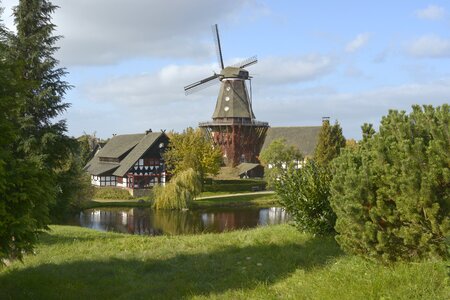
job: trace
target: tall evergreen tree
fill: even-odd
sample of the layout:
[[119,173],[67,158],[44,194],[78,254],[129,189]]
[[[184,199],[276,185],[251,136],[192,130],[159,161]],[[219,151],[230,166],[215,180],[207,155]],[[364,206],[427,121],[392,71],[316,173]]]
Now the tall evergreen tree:
[[326,166],[335,158],[339,155],[341,148],[345,147],[346,140],[343,135],[341,126],[336,120],[335,124],[331,127],[329,120],[324,120],[322,125],[314,155],[314,159],[317,164],[321,166]]
[[53,219],[60,219],[63,212],[67,212],[69,207],[80,201],[87,191],[80,192],[79,188],[88,189],[82,168],[83,164],[78,154],[79,146],[76,139],[68,137],[65,120],[56,121],[56,118],[68,108],[69,104],[63,102],[64,95],[72,87],[63,79],[66,74],[65,69],[58,67],[59,62],[54,56],[58,48],[55,43],[61,38],[52,34],[56,27],[51,21],[51,15],[58,7],[46,0],[20,0],[18,6],[14,8],[14,16],[17,29],[17,34],[11,38],[11,55],[12,59],[21,63],[21,75],[30,85],[24,94],[24,100],[20,106],[20,113],[21,137],[17,146],[20,155],[32,159],[49,174],[49,179],[54,189],[56,197],[48,199]]
[[36,240],[39,230],[44,229],[49,222],[48,213],[48,199],[54,199],[54,189],[45,170],[38,165],[34,159],[21,155],[17,152],[17,141],[21,139],[20,109],[23,102],[24,95],[29,87],[30,83],[24,80],[21,75],[21,65],[9,57],[10,51],[8,44],[11,34],[0,25],[0,264],[10,258],[21,258],[24,252],[31,251]]
[[69,138],[65,135],[66,129],[65,120],[54,121],[55,119],[68,108],[69,104],[63,102],[63,98],[70,86],[63,79],[66,73],[65,69],[58,67],[58,61],[53,57],[58,48],[55,44],[61,36],[54,36],[55,25],[51,21],[51,15],[57,7],[46,0],[20,0],[18,5],[14,9],[15,24],[17,28],[17,35],[12,38],[11,56],[13,60],[20,62],[22,66],[21,74],[23,79],[30,83],[30,87],[26,92],[23,102],[20,107],[21,123],[21,130],[22,134],[18,149],[26,156],[33,156],[37,162],[52,173],[63,164],[69,148],[67,147]]

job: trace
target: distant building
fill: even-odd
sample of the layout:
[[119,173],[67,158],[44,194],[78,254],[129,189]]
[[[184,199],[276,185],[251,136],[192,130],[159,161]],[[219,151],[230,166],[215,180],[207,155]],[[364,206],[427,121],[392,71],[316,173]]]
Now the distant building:
[[240,178],[262,178],[264,175],[264,168],[262,165],[255,163],[241,163],[236,167],[238,171],[238,174]]
[[85,169],[91,176],[91,181],[92,185],[100,187],[110,186],[128,189],[134,195],[133,191],[139,189],[147,189],[159,184],[165,184],[167,177],[165,165],[162,156],[168,144],[169,139],[164,132],[148,132],[141,134],[137,134],[115,135],[104,145],[86,165]]
[[281,138],[285,140],[287,145],[290,146],[291,145],[297,148],[303,155],[306,159],[311,158],[314,154],[315,148],[317,144],[321,126],[297,126],[293,127],[270,127],[267,132],[265,140],[262,147],[263,152],[273,141]]
[[[308,159],[313,157],[316,146],[318,141],[318,137],[322,126],[308,126],[306,127],[275,127],[269,128],[266,138],[261,151],[263,151],[274,141],[280,139],[284,139],[287,146],[293,146],[299,150],[303,156],[303,161],[295,161],[295,168],[301,168],[302,166]],[[282,164],[282,168],[286,168],[288,162]],[[269,164],[267,168],[272,168],[273,166]]]
[[[295,127],[270,127],[267,132],[262,148],[261,152],[265,150],[272,142],[278,139],[284,139],[286,144],[289,146],[293,146],[301,152],[304,158],[304,161],[297,161],[297,167],[300,168],[308,158],[312,158],[317,144],[321,126],[308,126],[302,127],[299,126]],[[219,178],[225,179],[236,178],[260,178],[264,176],[264,167],[258,163],[250,163],[242,162],[234,168],[228,167],[222,168],[219,174]],[[272,168],[269,164],[266,168]]]

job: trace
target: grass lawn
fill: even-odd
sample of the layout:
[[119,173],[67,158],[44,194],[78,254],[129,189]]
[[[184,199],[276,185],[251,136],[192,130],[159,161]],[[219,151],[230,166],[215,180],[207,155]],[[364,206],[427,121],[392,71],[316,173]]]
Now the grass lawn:
[[250,230],[192,236],[174,236],[146,237],[107,233],[81,228],[65,226],[52,226],[50,234],[44,234],[36,250],[36,255],[26,256],[23,263],[15,261],[10,267],[0,270],[0,299],[202,299],[206,298],[221,299],[446,299],[450,291],[445,262],[427,262],[411,264],[402,263],[387,267],[368,262],[356,257],[344,256],[332,237],[315,237],[300,233],[288,225],[277,225]]

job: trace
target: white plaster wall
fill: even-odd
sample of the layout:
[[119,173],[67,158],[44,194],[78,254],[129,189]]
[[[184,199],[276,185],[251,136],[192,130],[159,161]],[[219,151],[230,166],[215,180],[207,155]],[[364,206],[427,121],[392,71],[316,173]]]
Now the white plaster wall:
[[100,186],[100,177],[98,176],[91,175],[91,184],[95,186]]

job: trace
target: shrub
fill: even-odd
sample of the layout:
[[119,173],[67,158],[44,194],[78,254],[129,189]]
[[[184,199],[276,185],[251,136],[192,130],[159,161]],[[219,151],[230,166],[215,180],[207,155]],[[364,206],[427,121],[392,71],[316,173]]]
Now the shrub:
[[208,185],[206,183],[203,187],[203,192],[239,192],[252,191],[256,186],[258,190],[266,190],[267,182],[260,180],[221,180],[219,181],[213,181],[213,183]]
[[281,203],[292,216],[296,225],[300,230],[317,234],[326,234],[334,231],[333,227],[335,223],[336,217],[330,206],[329,200],[331,176],[329,168],[317,165],[314,161],[309,160],[302,168],[298,169],[292,166],[280,175],[278,180],[275,184],[276,191],[280,198]]
[[127,190],[113,187],[103,187],[99,188],[95,188],[95,190],[93,198],[96,199],[103,199],[108,200],[112,199],[119,200],[126,200],[133,199],[133,197]]
[[435,108],[428,106],[414,106],[410,116],[404,112],[392,111],[382,119],[379,133],[375,132],[366,124],[364,138],[354,149],[344,151],[334,162],[334,172],[331,189],[331,204],[337,216],[336,228],[338,242],[345,251],[385,262],[404,260],[411,261],[426,258],[446,256],[445,236],[449,234],[450,178],[450,135],[449,131],[450,121],[450,112],[449,105]]
[[154,204],[154,208],[159,209],[181,209],[188,208],[194,197],[200,193],[201,189],[200,175],[191,168],[181,172],[174,176],[166,186],[159,186],[154,189],[155,200]]

